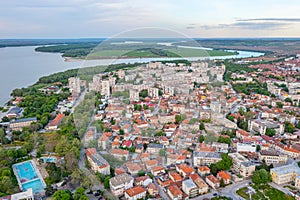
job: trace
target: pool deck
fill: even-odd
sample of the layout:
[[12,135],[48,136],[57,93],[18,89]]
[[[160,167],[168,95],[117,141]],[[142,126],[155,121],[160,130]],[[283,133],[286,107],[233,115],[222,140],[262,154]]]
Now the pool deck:
[[[23,184],[28,183],[34,181],[38,179],[40,179],[42,183],[44,188],[46,188],[46,184],[43,178],[43,177],[40,172],[39,169],[34,161],[35,160],[27,160],[29,161],[20,162],[22,163],[17,163],[12,166],[13,170],[14,173],[17,178],[18,183],[19,187],[22,191],[24,191],[23,186]],[[35,178],[22,183],[21,181],[21,177],[19,177],[19,174],[16,167],[17,166],[21,165],[28,162],[30,162],[32,165],[38,177],[39,178]]]

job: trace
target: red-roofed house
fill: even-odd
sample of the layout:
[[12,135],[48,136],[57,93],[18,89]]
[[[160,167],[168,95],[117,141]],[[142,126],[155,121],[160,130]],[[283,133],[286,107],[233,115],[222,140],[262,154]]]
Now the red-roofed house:
[[131,200],[144,199],[146,196],[146,190],[141,186],[135,186],[126,190],[125,191],[125,197],[127,200]]

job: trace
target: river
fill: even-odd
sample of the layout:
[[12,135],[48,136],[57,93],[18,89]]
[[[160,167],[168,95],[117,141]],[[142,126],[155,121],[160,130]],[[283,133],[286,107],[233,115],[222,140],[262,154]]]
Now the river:
[[[12,47],[0,48],[0,105],[4,105],[10,98],[10,94],[13,89],[18,88],[26,87],[33,84],[37,81],[39,77],[48,75],[57,72],[64,71],[68,69],[83,67],[88,66],[105,65],[109,64],[126,63],[147,62],[157,60],[166,60],[183,59],[181,58],[143,58],[121,59],[114,60],[114,59],[91,60],[83,61],[66,62],[59,53],[43,53],[34,51],[35,47],[33,46],[27,46],[25,47]],[[243,51],[238,51],[238,55],[225,56],[219,57],[210,57],[210,59],[230,58],[255,57],[263,55],[263,53]],[[206,58],[200,57],[195,57],[193,58],[185,58],[191,61]]]

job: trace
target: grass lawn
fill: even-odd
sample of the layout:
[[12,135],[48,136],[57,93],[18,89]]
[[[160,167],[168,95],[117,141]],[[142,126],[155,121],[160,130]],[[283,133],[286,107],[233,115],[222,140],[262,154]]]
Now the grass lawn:
[[[252,200],[293,200],[294,198],[268,185],[260,186],[255,185],[255,186],[252,187],[256,190],[256,194],[252,194]],[[248,193],[245,193],[248,191],[247,187],[245,187],[238,190],[237,189],[237,194],[244,198],[248,200],[250,200],[250,198]]]

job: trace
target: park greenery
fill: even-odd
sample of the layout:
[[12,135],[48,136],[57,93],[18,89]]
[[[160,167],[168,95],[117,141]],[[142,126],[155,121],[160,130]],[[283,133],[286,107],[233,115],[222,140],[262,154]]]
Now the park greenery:
[[216,163],[210,165],[211,173],[214,175],[216,175],[219,171],[224,170],[229,170],[231,167],[233,163],[232,164],[232,159],[226,154],[222,154],[222,160]]

